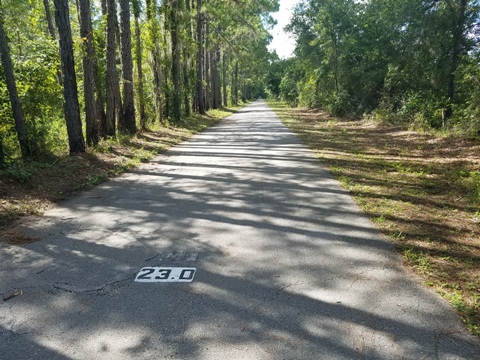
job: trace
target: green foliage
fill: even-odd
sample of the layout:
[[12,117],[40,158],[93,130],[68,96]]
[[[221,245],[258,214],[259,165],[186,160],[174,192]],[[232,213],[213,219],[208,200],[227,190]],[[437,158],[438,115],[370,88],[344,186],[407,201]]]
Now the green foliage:
[[21,183],[26,183],[31,179],[33,175],[32,166],[27,163],[16,162],[8,165],[5,169],[0,171],[0,175],[6,176],[10,181],[17,181]]
[[[52,156],[62,154],[69,150],[63,107],[64,100],[62,88],[58,45],[49,30],[43,0],[2,0],[5,28],[10,48],[16,82],[30,146],[33,152],[33,161],[48,161]],[[279,9],[278,0],[245,1],[223,0],[204,1],[200,12],[203,23],[203,45],[205,59],[203,72],[209,72],[209,82],[204,75],[202,86],[211,90],[214,82],[221,85],[220,90],[226,89],[227,98],[247,101],[270,92],[279,97],[281,81],[286,64],[268,52],[267,47],[271,37],[267,31],[274,22],[269,13]],[[147,126],[168,125],[173,108],[172,49],[171,33],[174,26],[177,30],[181,46],[180,52],[181,84],[179,88],[183,111],[182,116],[186,117],[194,102],[197,82],[196,56],[199,45],[195,36],[197,10],[194,2],[180,2],[173,15],[170,1],[151,0],[131,2],[137,15],[140,32],[140,52],[133,51],[135,60],[141,60],[140,67],[143,73],[143,93],[140,97],[137,68],[135,63],[134,86],[138,112],[138,102],[143,99]],[[94,40],[96,73],[97,77],[95,96],[105,112],[106,82],[106,17],[99,1],[91,2],[92,36]],[[6,164],[17,161],[21,155],[8,92],[0,66],[0,129]],[[85,38],[79,37],[79,21],[76,4],[70,1],[69,6],[81,116],[85,123],[83,91],[84,76],[82,62]],[[54,19],[54,2],[49,1],[51,14]],[[121,63],[118,57],[117,70],[121,80]],[[277,62],[276,71],[271,71],[270,64]],[[217,92],[215,108],[221,105]],[[173,27],[172,19],[178,19]],[[103,122],[99,113],[98,122]]]
[[297,102],[309,107],[322,107],[334,115],[360,115],[373,112],[390,121],[398,121],[409,124],[416,129],[444,128],[455,129],[471,135],[478,135],[480,128],[480,81],[478,35],[480,28],[479,18],[480,8],[477,1],[468,0],[464,9],[459,2],[446,1],[384,0],[359,1],[349,0],[306,0],[297,5],[290,24],[287,28],[297,40],[295,66],[301,70],[301,78],[293,78],[287,68],[284,75],[283,94],[286,101],[293,104]]
[[352,98],[348,92],[343,89],[333,96],[333,99],[329,103],[327,107],[329,113],[335,116],[342,116],[353,112]]
[[[64,151],[65,145],[62,92],[56,76],[59,68],[58,50],[56,42],[48,35],[45,23],[43,5],[38,1],[32,1],[27,3],[10,1],[4,2],[7,35],[11,38],[9,44],[14,65],[16,83],[29,138],[34,158],[41,160],[55,153]],[[0,80],[0,130],[4,136],[4,149],[7,162],[20,157],[20,151],[16,135],[9,97],[5,82]],[[3,68],[0,68],[0,79],[4,78]]]

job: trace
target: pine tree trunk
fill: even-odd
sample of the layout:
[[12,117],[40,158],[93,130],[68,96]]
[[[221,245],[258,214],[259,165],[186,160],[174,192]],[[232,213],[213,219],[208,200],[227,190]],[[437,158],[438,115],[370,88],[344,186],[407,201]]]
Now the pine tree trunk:
[[116,132],[116,112],[117,108],[116,99],[116,89],[118,86],[118,82],[116,66],[115,45],[115,19],[116,15],[115,0],[107,0],[107,26],[106,30],[107,58],[106,99],[106,121],[105,134],[108,136],[115,136]]
[[216,108],[220,108],[222,105],[221,82],[219,70],[220,56],[220,49],[218,45],[215,54],[215,69],[216,85],[215,92],[216,104]]
[[132,5],[134,14],[135,36],[135,52],[137,72],[138,83],[137,90],[138,97],[139,115],[141,128],[146,131],[146,122],[145,103],[144,84],[142,64],[142,48],[140,34],[139,17],[140,19],[140,7],[139,0],[133,0]]
[[55,8],[55,18],[59,35],[60,49],[60,54],[62,66],[64,96],[65,100],[64,107],[69,142],[70,154],[77,153],[85,151],[85,143],[82,131],[78,98],[77,82],[76,79],[72,37],[69,14],[68,0],[54,0]]
[[226,60],[226,56],[225,52],[223,52],[222,65],[222,74],[223,94],[223,106],[226,107],[228,106],[227,87],[227,77]]
[[56,39],[56,36],[53,22],[50,10],[49,0],[43,0],[43,1],[45,12],[49,33],[52,38],[52,39]]
[[217,90],[218,86],[218,77],[216,65],[216,52],[212,51],[210,56],[211,60],[211,71],[210,69],[211,75],[211,84],[212,82],[211,91],[211,102],[213,110],[218,108],[218,100],[217,96],[218,92]]
[[234,104],[237,105],[238,105],[238,66],[238,59],[236,59],[235,62],[234,81],[234,85],[233,89],[234,93]]
[[14,73],[13,63],[12,62],[6,36],[3,25],[3,7],[0,2],[0,53],[10,99],[17,134],[20,146],[22,157],[27,158],[31,156],[31,152],[28,139],[27,132],[20,101],[18,95]]
[[[98,126],[99,138],[107,138],[107,122],[105,109],[105,105],[106,101],[105,98],[106,92],[104,87],[106,87],[104,82],[101,80],[101,76],[100,71],[99,62],[106,62],[106,47],[104,42],[99,42],[95,43],[100,47],[97,52],[101,55],[95,57],[95,66],[94,79],[96,91],[96,113],[98,121]],[[106,0],[101,0],[102,13],[103,17],[107,17]]]
[[[184,55],[183,68],[183,74],[184,102],[185,114],[187,117],[190,116],[191,109],[190,108],[190,101],[191,91],[189,74],[189,70],[191,66],[192,60],[190,52],[188,52],[183,48]],[[187,36],[190,40],[193,38],[192,23],[193,22],[189,21],[186,27]],[[186,12],[190,18],[191,12],[190,0],[185,0]]]
[[210,60],[209,41],[209,23],[208,18],[205,23],[205,35],[204,33],[205,41],[205,52],[204,50],[205,56],[205,70],[204,68],[205,74],[205,109],[208,111],[211,107],[211,81],[210,64]]
[[156,11],[156,0],[146,0],[146,14],[149,25],[151,35],[151,39],[154,43],[154,47],[151,49],[152,65],[153,80],[154,94],[154,104],[156,117],[156,121],[162,123],[162,105],[161,86],[160,53],[160,48],[158,40],[159,33],[155,33],[161,31],[158,29],[155,9]]
[[[57,40],[57,37],[55,33],[55,30],[52,18],[50,9],[49,0],[43,0],[43,1],[45,12],[47,23],[48,30],[50,35],[52,39]],[[61,71],[62,70],[58,69],[56,74],[57,82],[61,85],[63,85],[62,80],[62,76]]]
[[[117,130],[121,129],[122,133],[125,128],[123,108],[122,96],[120,88],[120,79],[117,71],[115,78],[116,83],[114,87],[115,101],[115,110]],[[118,0],[115,1],[114,11],[115,15],[114,19],[115,27],[115,35],[116,45],[115,52],[116,62],[117,64],[120,60],[120,64],[122,60],[121,55],[122,50],[122,46],[119,21],[118,22],[117,4]]]
[[85,112],[86,128],[86,143],[91,146],[97,144],[99,140],[98,124],[97,121],[95,95],[95,53],[93,45],[93,36],[91,20],[90,5],[90,0],[78,0],[79,7],[80,29],[81,38],[83,39],[82,44],[84,48],[83,54],[84,87]]
[[196,90],[197,110],[199,114],[205,114],[204,98],[203,85],[203,26],[203,18],[201,12],[202,4],[202,0],[197,0],[197,27],[196,31],[197,47],[197,77]]
[[189,86],[188,65],[188,61],[184,59],[183,66],[183,83],[184,91],[183,90],[184,98],[183,100],[184,102],[185,115],[188,117],[190,115],[190,111],[189,90]]
[[170,23],[171,33],[172,55],[172,70],[173,92],[173,108],[172,114],[174,123],[179,123],[181,119],[181,80],[180,48],[179,35],[178,33],[179,29],[179,22],[178,15],[180,8],[180,0],[172,0],[170,4]]
[[445,114],[447,120],[451,118],[453,114],[453,104],[455,100],[456,75],[462,50],[462,45],[468,0],[460,0],[458,7],[458,14],[452,14],[457,20],[452,29],[452,39],[451,58],[450,69],[448,77],[447,92],[447,98],[449,102]]
[[135,134],[137,130],[136,125],[134,99],[133,74],[133,66],[131,40],[130,17],[130,5],[129,0],[120,0],[120,6],[121,10],[120,14],[121,22],[121,50],[122,64],[123,86],[123,128],[119,129],[122,132],[131,134]]

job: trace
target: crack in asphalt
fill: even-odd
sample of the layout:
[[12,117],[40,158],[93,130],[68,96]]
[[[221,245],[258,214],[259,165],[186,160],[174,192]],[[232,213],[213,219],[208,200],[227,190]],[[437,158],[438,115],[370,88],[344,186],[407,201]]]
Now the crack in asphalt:
[[122,287],[127,285],[129,281],[135,277],[135,273],[126,278],[101,285],[100,286],[88,289],[80,289],[73,287],[68,282],[61,285],[57,284],[50,285],[55,289],[75,294],[81,294],[98,293],[98,295],[108,295],[114,291],[113,286],[121,284]]

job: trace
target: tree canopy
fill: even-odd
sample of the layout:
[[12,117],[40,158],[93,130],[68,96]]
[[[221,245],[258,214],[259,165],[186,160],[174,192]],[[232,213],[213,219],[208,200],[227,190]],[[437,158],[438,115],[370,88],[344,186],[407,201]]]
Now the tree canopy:
[[234,104],[262,95],[271,57],[266,48],[271,38],[267,30],[273,23],[269,13],[278,10],[278,0],[74,0],[3,0],[0,4],[0,43],[2,51],[2,66],[0,70],[0,162],[9,162],[21,157],[39,159],[52,154],[68,151],[72,153],[85,151],[84,145],[93,146],[102,138],[115,137],[119,133],[135,134],[140,129],[147,129],[152,123],[173,124],[183,121],[193,110],[202,113],[206,110]]
[[373,116],[382,120],[405,123],[416,128],[459,129],[470,135],[478,135],[480,128],[480,78],[479,23],[480,5],[478,0],[303,0],[296,7],[287,29],[296,39],[295,57],[282,59],[266,50],[272,36],[267,32],[275,23],[270,14],[279,8],[278,0],[1,0],[0,5],[0,45],[2,65],[0,69],[0,163],[10,162],[21,157],[39,159],[55,153],[84,151],[85,146],[94,146],[102,139],[144,130],[155,123],[164,125],[180,123],[193,112],[198,113],[261,96],[280,97],[291,104],[324,109],[334,115]]
[[480,6],[478,0],[369,0],[365,1],[349,0],[303,0],[296,7],[287,29],[296,39],[295,57],[283,62],[284,71],[281,78],[275,78],[279,85],[272,89],[274,94],[295,105],[324,108],[334,115],[360,115],[372,113],[376,116],[390,121],[403,121],[418,127],[441,127],[460,128],[474,135],[480,130],[480,96],[478,79],[480,73],[479,40],[479,18]]

